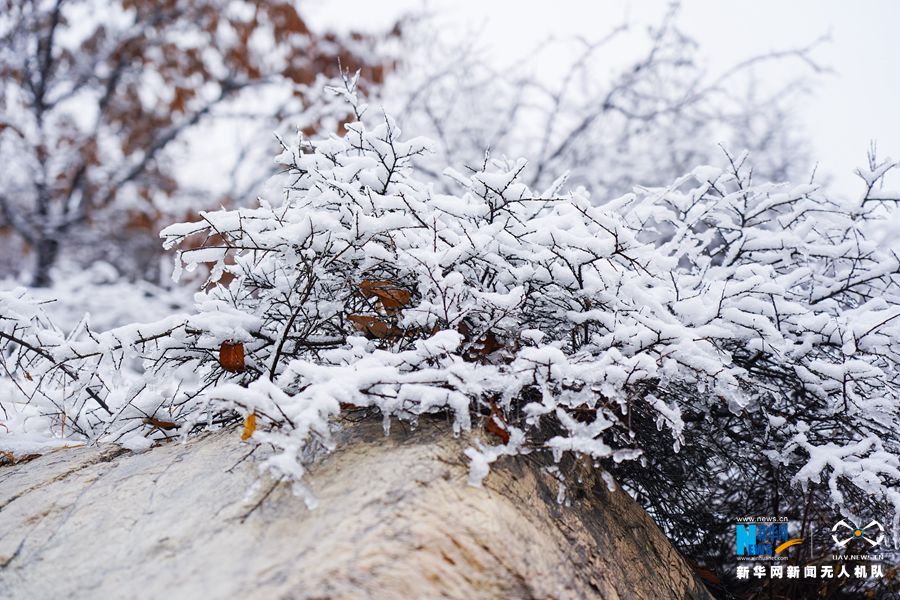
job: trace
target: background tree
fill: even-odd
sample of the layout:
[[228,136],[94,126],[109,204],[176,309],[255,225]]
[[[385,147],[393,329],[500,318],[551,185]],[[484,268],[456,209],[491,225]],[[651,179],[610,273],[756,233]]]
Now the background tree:
[[[552,184],[552,178],[566,173],[570,185],[583,185],[597,198],[624,193],[636,185],[663,185],[700,163],[714,163],[722,157],[716,144],[757,155],[756,175],[778,181],[807,175],[812,164],[801,128],[793,117],[812,79],[829,70],[815,60],[815,49],[825,40],[753,56],[718,72],[708,67],[695,42],[679,26],[679,8],[675,4],[661,20],[648,28],[625,22],[596,39],[548,39],[533,52],[504,70],[494,66],[473,38],[445,40],[427,19],[406,30],[402,40],[404,60],[375,92],[375,99],[400,121],[435,141],[435,154],[420,165],[440,182],[439,170],[448,164],[460,170],[479,167],[486,151],[497,158],[529,156],[531,168],[524,176],[528,184],[540,190]],[[763,75],[777,65],[782,75],[781,84],[773,85]]]
[[[173,165],[177,143],[209,119],[231,117],[228,127],[239,127],[238,120],[255,120],[255,126],[276,123],[309,107],[308,87],[323,73],[336,73],[339,59],[347,68],[362,68],[368,82],[381,81],[387,64],[375,57],[372,38],[312,33],[292,2],[225,2],[218,0],[115,1],[81,0],[3,0],[0,4],[0,142],[0,226],[22,244],[7,256],[33,255],[33,285],[47,286],[63,246],[85,252],[85,259],[130,253],[133,263],[142,249],[133,238],[149,240],[145,245],[156,249],[155,232],[166,220],[225,202],[222,186],[206,185],[190,194],[190,177],[178,176],[186,171],[195,181],[211,174],[196,172],[198,164],[185,157],[186,164]],[[216,176],[232,183],[243,148],[216,147]],[[129,267],[141,278],[152,260],[139,258]],[[6,263],[2,268],[10,273],[19,266]],[[305,122],[308,132],[318,123]],[[253,180],[270,175],[267,169]]]

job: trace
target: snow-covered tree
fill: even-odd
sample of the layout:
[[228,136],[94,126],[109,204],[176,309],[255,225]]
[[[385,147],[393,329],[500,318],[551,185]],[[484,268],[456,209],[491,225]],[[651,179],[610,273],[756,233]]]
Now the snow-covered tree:
[[[364,69],[369,82],[381,79],[386,65],[373,50],[374,38],[312,33],[292,2],[224,2],[220,0],[115,1],[79,0],[3,0],[0,4],[0,235],[8,256],[33,255],[33,284],[46,287],[63,245],[85,262],[99,258],[116,261],[142,278],[142,267],[153,266],[158,226],[228,201],[227,192],[241,193],[256,178],[237,167],[259,144],[234,145],[234,140],[205,126],[227,119],[228,131],[243,131],[245,141],[262,126],[268,137],[287,115],[311,108],[317,76],[338,71],[338,63]],[[20,261],[0,262],[0,275],[20,271]],[[210,139],[217,140],[214,160],[202,161]],[[188,157],[179,156],[179,144],[193,139]],[[217,184],[209,183],[211,173],[223,173]]]
[[[399,42],[404,60],[373,93],[374,99],[402,122],[434,140],[434,155],[417,166],[436,176],[445,166],[477,168],[486,149],[495,157],[529,156],[531,166],[523,181],[538,190],[550,185],[559,172],[569,172],[572,184],[586,185],[599,200],[639,185],[664,185],[693,167],[719,159],[715,143],[754,153],[757,175],[779,181],[806,175],[812,165],[796,115],[813,76],[828,70],[814,58],[822,40],[752,56],[725,69],[712,69],[694,41],[681,27],[678,6],[675,2],[659,22],[648,27],[628,20],[591,39],[547,39],[532,53],[504,69],[488,58],[477,35],[447,37],[432,20],[424,19],[407,27]],[[777,69],[779,84],[768,74]]]
[[594,198],[584,187],[568,188],[564,174],[537,191],[526,185],[528,162],[487,159],[467,175],[448,168],[440,187],[413,167],[433,145],[423,138],[404,137],[396,120],[360,105],[352,78],[336,91],[350,103],[357,120],[345,126],[345,135],[283,145],[283,172],[272,179],[258,207],[202,212],[198,221],[170,226],[161,233],[186,270],[208,265],[211,279],[192,313],[97,333],[83,326],[66,335],[52,326],[23,290],[0,294],[0,338],[3,342],[0,411],[10,433],[118,442],[137,449],[171,436],[243,421],[245,438],[272,449],[260,463],[277,477],[291,481],[311,505],[316,499],[302,486],[306,463],[334,445],[335,416],[345,413],[411,423],[438,416],[458,430],[483,429],[482,443],[467,450],[472,485],[478,485],[503,455],[549,452],[562,466],[556,471],[563,486],[578,487],[565,466],[581,461],[634,493],[683,549],[709,541],[718,521],[759,509],[824,524],[834,515],[820,512],[825,505],[847,516],[886,516],[893,540],[900,534],[900,413],[900,259],[870,239],[872,226],[895,213],[899,196],[878,187],[895,163],[874,158],[859,171],[865,191],[852,202],[830,197],[815,185],[755,182],[746,156],[723,155],[722,167],[700,166],[665,187],[640,188],[619,198]]

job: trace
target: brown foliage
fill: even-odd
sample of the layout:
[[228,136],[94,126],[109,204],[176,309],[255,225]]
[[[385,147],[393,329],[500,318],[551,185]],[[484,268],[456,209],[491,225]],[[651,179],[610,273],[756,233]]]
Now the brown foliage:
[[500,410],[497,406],[495,402],[491,401],[490,405],[491,407],[490,414],[487,419],[485,427],[487,431],[499,437],[504,444],[508,443],[510,439],[510,435],[507,429],[507,425]]
[[142,423],[150,425],[161,430],[173,430],[177,428],[178,424],[172,421],[164,420],[159,419],[155,417],[149,417],[142,419]]
[[368,337],[378,339],[394,339],[402,336],[403,331],[395,326],[376,316],[354,314],[350,314],[346,318],[353,323],[354,327]]
[[221,367],[227,371],[234,372],[242,372],[245,367],[245,362],[244,347],[242,343],[237,343],[223,342],[220,347],[219,354],[219,363]]
[[477,335],[466,322],[462,322],[457,328],[468,348],[465,354],[466,359],[473,362],[485,362],[491,354],[499,350],[506,348],[515,349],[501,342],[493,331],[489,330],[483,334]]
[[375,307],[376,315],[350,314],[346,317],[357,330],[363,333],[369,338],[387,340],[398,339],[404,335],[405,331],[391,323],[409,302],[411,298],[411,293],[394,282],[385,280],[363,280],[356,287],[365,299],[375,299]]
[[359,288],[363,295],[368,298],[377,298],[376,308],[390,314],[397,312],[409,303],[411,296],[410,292],[398,286],[390,281],[364,280],[359,284]]
[[[291,0],[237,3],[220,0],[116,0],[109,13],[126,10],[127,19],[94,13],[88,21],[69,22],[69,17],[88,7],[80,0],[57,4],[0,2],[10,33],[0,41],[10,49],[0,59],[0,88],[15,87],[22,92],[0,96],[5,117],[0,124],[0,138],[12,139],[14,151],[35,157],[26,163],[39,166],[26,176],[35,183],[34,189],[17,195],[13,208],[22,212],[22,218],[1,223],[32,243],[44,236],[59,238],[71,227],[88,227],[100,221],[91,214],[114,205],[123,194],[144,199],[150,207],[158,194],[173,196],[179,189],[165,161],[165,148],[211,114],[214,107],[251,87],[277,83],[292,87],[301,104],[308,104],[306,87],[319,75],[337,76],[339,60],[344,69],[362,69],[362,85],[381,82],[389,66],[363,54],[368,37],[313,33]],[[128,226],[153,236],[175,216],[149,209],[136,220],[133,206],[129,215],[118,215]],[[76,120],[64,98],[77,96],[96,105],[84,111],[97,113],[96,127]],[[57,231],[51,231],[40,222],[54,204],[63,207]],[[39,137],[25,135],[34,121],[46,123]],[[269,37],[275,50],[257,41]]]
[[41,454],[34,453],[22,455],[19,458],[12,453],[7,451],[0,451],[0,466],[9,465],[14,465],[29,462],[41,456]]

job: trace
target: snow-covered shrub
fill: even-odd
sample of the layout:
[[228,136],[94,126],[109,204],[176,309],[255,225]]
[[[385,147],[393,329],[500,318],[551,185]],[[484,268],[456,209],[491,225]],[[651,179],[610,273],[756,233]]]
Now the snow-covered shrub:
[[[671,260],[667,308],[696,338],[716,345],[722,365],[739,383],[725,394],[706,392],[703,405],[694,387],[682,377],[649,390],[654,397],[680,406],[685,424],[685,450],[675,453],[663,440],[649,441],[653,427],[647,422],[637,436],[645,441],[641,467],[626,465],[616,473],[662,522],[667,522],[674,537],[703,555],[718,547],[717,556],[728,556],[733,549],[729,528],[737,515],[788,515],[803,523],[832,526],[836,511],[857,519],[891,519],[896,540],[900,502],[898,478],[900,372],[900,258],[884,242],[880,229],[896,215],[900,193],[881,189],[883,178],[897,163],[876,160],[873,148],[867,167],[857,170],[865,189],[858,199],[842,200],[826,196],[814,185],[754,183],[746,156],[728,158],[728,169],[701,167],[665,188],[640,191],[617,201],[615,209],[642,239],[652,240],[659,253]],[[648,477],[640,470],[649,468],[657,477]]]
[[[279,161],[284,167],[256,208],[207,212],[196,222],[171,226],[161,233],[169,247],[181,246],[179,262],[187,269],[209,265],[212,285],[197,295],[195,312],[100,333],[80,329],[67,338],[44,322],[39,310],[18,293],[0,294],[0,335],[4,339],[2,411],[7,422],[28,423],[21,415],[36,411],[48,432],[146,446],[152,439],[244,420],[246,437],[276,448],[263,462],[271,472],[301,484],[305,464],[316,449],[331,447],[335,417],[343,411],[366,411],[413,423],[425,415],[448,414],[455,430],[484,427],[483,443],[467,451],[476,486],[499,456],[535,452],[582,457],[635,493],[681,541],[694,541],[687,527],[700,514],[737,514],[782,496],[778,510],[800,510],[813,495],[847,514],[889,514],[896,538],[900,508],[898,449],[898,360],[900,356],[900,262],[868,239],[868,224],[894,208],[876,186],[895,163],[874,161],[860,173],[868,189],[857,203],[827,198],[815,185],[754,184],[743,158],[728,160],[728,168],[700,167],[664,189],[644,189],[600,204],[584,189],[565,191],[565,176],[539,191],[520,182],[527,163],[486,160],[473,173],[444,172],[459,190],[448,196],[412,170],[413,162],[430,148],[426,139],[404,137],[391,117],[364,112],[349,81],[343,92],[358,115],[342,137],[286,145]],[[713,475],[693,483],[685,472],[692,467]],[[139,359],[144,373],[130,377],[125,366]]]

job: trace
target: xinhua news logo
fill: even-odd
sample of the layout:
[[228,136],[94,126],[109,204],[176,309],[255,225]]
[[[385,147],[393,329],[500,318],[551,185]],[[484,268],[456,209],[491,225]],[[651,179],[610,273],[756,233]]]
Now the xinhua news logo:
[[788,522],[779,522],[777,523],[739,523],[735,524],[736,538],[736,556],[773,556],[781,553],[789,547],[802,543],[802,538],[790,538]]

